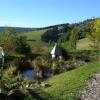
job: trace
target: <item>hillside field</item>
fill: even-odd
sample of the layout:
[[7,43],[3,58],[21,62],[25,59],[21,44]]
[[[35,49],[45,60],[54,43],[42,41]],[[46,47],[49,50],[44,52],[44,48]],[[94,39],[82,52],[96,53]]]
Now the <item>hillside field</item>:
[[60,74],[61,75],[57,75],[47,80],[46,83],[50,84],[50,87],[49,87],[43,89],[42,93],[41,91],[40,94],[41,95],[43,96],[43,92],[44,90],[44,93],[48,95],[47,96],[45,95],[44,99],[45,97],[45,100],[46,100],[46,98],[46,97],[51,99],[49,100],[76,100],[76,96],[78,95],[79,91],[83,89],[87,84],[90,79],[91,79],[93,74],[100,71],[100,62],[95,62],[97,63],[93,63],[82,66],[74,70]]
[[43,34],[47,31],[45,30],[35,30],[37,31],[25,32],[20,34],[20,35],[28,37],[27,38],[28,42],[31,46],[35,43],[41,41],[41,38],[42,34]]
[[[36,45],[34,44],[37,43],[44,44],[42,46],[46,44],[42,41],[41,40],[41,36],[47,31],[45,30],[38,30],[36,31],[28,32],[22,33],[22,35],[27,37],[28,41],[28,43],[32,46]],[[91,42],[88,38],[84,38],[79,40],[78,39],[77,45],[77,49],[81,50],[85,50],[83,49],[87,50],[92,48],[90,46]]]
[[88,38],[84,38],[79,40],[78,39],[77,45],[77,49],[83,50],[86,49],[84,50],[92,49],[90,46],[91,42]]

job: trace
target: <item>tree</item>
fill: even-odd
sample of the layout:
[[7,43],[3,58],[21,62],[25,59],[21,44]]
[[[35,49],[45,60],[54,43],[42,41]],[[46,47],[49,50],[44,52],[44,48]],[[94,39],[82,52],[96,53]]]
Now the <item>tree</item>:
[[12,41],[15,33],[17,33],[11,28],[5,28],[4,32],[2,32],[2,36],[0,37],[2,37],[0,43],[0,47],[1,45],[4,49],[5,53],[9,54],[10,53],[12,52],[13,54],[14,50],[14,45]]
[[71,31],[70,39],[69,40],[71,49],[76,49],[77,42],[78,38],[79,27],[75,26]]
[[31,51],[30,47],[27,43],[27,38],[24,36],[16,36],[18,37],[14,37],[13,40],[14,45],[15,49],[16,52],[22,54],[26,55],[31,53]]
[[17,53],[24,54],[25,55],[30,53],[31,52],[30,47],[27,43],[27,38],[24,36],[20,36],[15,32],[13,28],[5,28],[4,32],[2,33],[4,34],[2,40],[1,42],[0,40],[0,46],[2,46],[3,47],[6,54],[10,54]]
[[99,55],[98,53],[99,56],[98,57],[100,58],[100,18],[97,19],[96,19],[92,22],[91,26],[91,30],[89,34],[88,32],[88,37],[93,43],[93,47],[98,49],[99,51]]
[[99,42],[100,42],[100,19],[96,19],[96,21],[94,23],[94,27],[93,27],[95,39]]
[[42,41],[47,42],[52,41],[56,42],[59,38],[58,33],[59,35],[58,27],[54,27],[53,29],[50,29],[45,32],[42,36],[42,38],[41,36]]
[[92,41],[94,49],[95,48],[99,48],[100,44],[99,45],[100,41],[100,19],[98,18],[99,19],[94,19],[96,20],[92,21],[91,26],[91,31],[87,34],[88,38]]

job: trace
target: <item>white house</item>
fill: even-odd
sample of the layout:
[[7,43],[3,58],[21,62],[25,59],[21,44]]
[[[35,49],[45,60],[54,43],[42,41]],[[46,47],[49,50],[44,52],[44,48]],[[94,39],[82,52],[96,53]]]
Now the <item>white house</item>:
[[51,51],[52,58],[58,57],[62,56],[62,53],[61,49],[57,46],[57,42]]

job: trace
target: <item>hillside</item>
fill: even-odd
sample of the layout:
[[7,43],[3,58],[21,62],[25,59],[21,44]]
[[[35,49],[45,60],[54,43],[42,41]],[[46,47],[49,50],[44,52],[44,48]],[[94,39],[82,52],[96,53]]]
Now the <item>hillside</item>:
[[[66,42],[70,36],[71,30],[73,30],[73,25],[76,26],[77,26],[81,29],[80,30],[78,34],[80,38],[80,40],[79,40],[77,45],[77,49],[91,49],[89,45],[90,45],[91,41],[90,42],[87,38],[83,38],[86,37],[86,33],[89,31],[89,27],[88,25],[95,19],[88,19],[82,22],[71,24],[62,24],[54,25],[46,27],[40,28],[27,28],[15,27],[11,27],[13,28],[18,32],[22,32],[18,35],[26,36],[29,44],[30,44],[31,47],[34,47],[36,45],[40,45],[42,47],[46,47],[46,44],[50,42],[50,41],[55,42],[56,42],[61,39],[62,39],[61,41],[65,40],[66,38]],[[3,31],[5,27],[0,27],[0,31]],[[65,44],[63,41],[62,44]],[[0,34],[1,36],[1,32]]]
[[[35,28],[30,28],[18,27],[10,27],[12,28],[17,32],[27,32],[32,31],[37,29]],[[7,27],[0,27],[0,32],[5,31],[3,30]]]
[[40,41],[41,39],[41,35],[45,33],[43,32],[46,32],[46,30],[35,30],[37,31],[26,32],[21,34],[21,35],[26,36],[29,41]]
[[84,39],[80,39],[77,43],[77,49],[84,50],[84,49],[87,50],[92,48],[90,47],[91,41],[87,38],[82,38]]
[[[61,24],[53,25],[45,27],[37,28],[32,28],[28,27],[30,28],[20,27],[14,27],[6,26],[12,28],[17,32],[30,32],[36,30],[41,30],[39,31],[43,30],[47,29],[45,30],[51,29],[57,27],[67,27],[67,26],[72,24],[69,23],[64,23],[66,24]],[[95,19],[88,19],[82,22],[76,23],[72,23],[73,25],[77,25],[81,26],[86,25],[92,21],[93,20]],[[0,32],[5,31],[3,30],[7,27],[5,26],[0,26]]]
[[42,40],[41,42],[41,37],[46,31],[46,29],[42,30],[39,30],[28,32],[21,33],[20,35],[28,37],[27,38],[27,40],[30,46],[33,47],[37,45],[37,46],[41,46],[44,47],[45,45],[45,44]]
[[[43,90],[45,94],[46,92],[47,96],[48,98],[49,96],[50,100],[51,100],[52,97],[52,100],[76,100],[75,98],[78,94],[80,90],[82,90],[85,85],[86,87],[87,82],[92,78],[91,76],[95,73],[100,71],[100,63],[98,62],[96,63],[88,64],[83,66],[71,71],[63,73],[64,74],[57,75],[53,77],[46,81],[46,84],[47,82],[50,86],[44,89]],[[43,97],[43,95],[41,92],[40,95],[41,93]]]
[[[26,32],[20,35],[25,36],[26,36],[28,40],[28,42],[32,47],[35,43],[39,42],[38,43],[40,42],[42,45],[43,41],[41,41],[41,36],[47,31],[45,30],[36,30],[38,31]],[[84,50],[92,49],[90,46],[91,42],[88,38],[85,38],[78,40],[77,45],[77,49],[82,50],[83,50],[86,49]]]

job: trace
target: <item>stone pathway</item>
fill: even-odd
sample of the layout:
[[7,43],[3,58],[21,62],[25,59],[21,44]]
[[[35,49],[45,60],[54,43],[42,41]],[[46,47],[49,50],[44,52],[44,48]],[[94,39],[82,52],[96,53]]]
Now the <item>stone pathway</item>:
[[98,73],[94,75],[92,80],[88,83],[88,85],[84,91],[83,91],[81,96],[81,100],[100,100],[100,73]]

